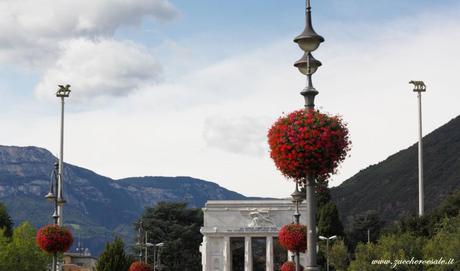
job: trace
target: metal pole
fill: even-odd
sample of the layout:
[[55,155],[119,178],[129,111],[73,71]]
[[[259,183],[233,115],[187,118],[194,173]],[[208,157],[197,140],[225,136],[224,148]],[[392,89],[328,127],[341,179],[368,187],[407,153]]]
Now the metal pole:
[[421,99],[422,101],[422,96],[421,92],[418,92],[418,99],[419,131],[418,155],[419,173],[419,215],[420,217],[424,215],[424,198],[423,179],[423,162],[422,131],[422,106]]
[[142,219],[139,224],[138,235],[139,252],[139,260],[141,263],[142,259],[142,242],[143,244],[142,239]]
[[[55,196],[54,199],[54,212],[53,214],[54,224],[57,225],[59,224],[59,216],[58,212],[59,208],[58,202],[58,198]],[[56,162],[53,176],[55,184],[54,188],[56,190],[52,192],[55,194],[53,195],[59,195],[58,194],[58,185],[59,179],[57,173],[58,169],[58,165]],[[53,271],[57,271],[58,269],[58,264],[57,253],[53,253],[52,265],[52,269]]]
[[52,271],[57,271],[57,257],[56,253],[53,254],[52,265]]
[[[299,224],[300,220],[299,206],[299,202],[297,200],[295,204],[296,205],[296,209],[295,216],[294,214],[296,224]],[[296,251],[295,258],[296,267],[296,271],[300,271],[300,252],[298,251]],[[296,186],[297,188],[297,184],[296,182]]]
[[[60,135],[60,146],[59,161],[58,182],[58,199],[63,199],[63,157],[64,135],[64,106],[65,102],[64,101],[64,97],[60,97],[61,99],[61,114]],[[59,216],[58,223],[61,227],[63,224],[63,207],[61,203],[59,206],[58,204],[58,214]]]
[[307,218],[306,216],[307,224],[307,264],[305,270],[315,271],[320,269],[317,265],[316,252],[317,241],[316,224],[316,208],[315,185],[315,177],[310,175],[311,176],[307,176],[306,190],[307,210]]
[[154,252],[153,259],[153,271],[157,270],[156,269],[156,247],[154,244],[153,249],[153,254]]
[[368,227],[367,233],[368,237],[367,235],[368,239],[368,245],[370,242],[370,230]]
[[157,252],[158,267],[158,271],[159,270],[163,269],[161,267],[161,256],[160,249],[161,251],[160,247]]
[[327,242],[326,254],[327,260],[327,271],[329,271],[329,254],[328,250],[329,246],[329,239],[328,237]]
[[147,238],[148,234],[146,230],[145,233],[145,238],[144,242],[145,248],[145,263],[148,264],[148,251],[147,242]]

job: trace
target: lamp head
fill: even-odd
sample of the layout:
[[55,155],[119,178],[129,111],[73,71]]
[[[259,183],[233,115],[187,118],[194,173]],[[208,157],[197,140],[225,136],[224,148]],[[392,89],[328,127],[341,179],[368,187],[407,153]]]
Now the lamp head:
[[414,86],[414,87],[413,91],[416,92],[425,92],[426,90],[426,86],[424,82],[422,81],[415,81],[413,80],[408,83],[415,85]]
[[302,58],[295,62],[294,66],[298,68],[301,73],[305,75],[313,75],[322,64],[321,62],[317,60],[312,56],[311,52],[308,52],[303,54]]
[[49,193],[45,195],[45,198],[50,201],[52,201],[57,197],[51,192],[52,191],[48,192]]
[[294,39],[294,43],[295,41],[303,51],[307,52],[311,52],[315,50],[319,47],[320,43],[324,42],[324,38],[316,33],[310,25],[310,28],[307,24],[307,26],[303,32]]
[[304,52],[311,52],[315,50],[319,47],[320,43],[324,42],[324,38],[316,33],[313,28],[312,24],[311,15],[311,9],[309,1],[307,3],[306,21],[306,25],[305,28],[301,34],[297,36],[294,40]]
[[56,96],[59,97],[69,97],[71,91],[70,88],[71,86],[68,84],[64,86],[62,85],[58,85],[59,89],[56,93]]
[[296,183],[296,187],[295,190],[291,195],[293,204],[294,203],[301,203],[305,198],[306,194],[299,191],[298,187],[298,183]]

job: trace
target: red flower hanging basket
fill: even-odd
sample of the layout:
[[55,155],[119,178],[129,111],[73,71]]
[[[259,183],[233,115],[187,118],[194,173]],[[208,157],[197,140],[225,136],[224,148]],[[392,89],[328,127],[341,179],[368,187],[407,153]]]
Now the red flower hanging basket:
[[301,182],[305,182],[307,176],[313,176],[320,180],[326,180],[333,173],[335,173],[338,164],[344,160],[350,148],[351,143],[348,136],[348,129],[339,116],[330,116],[314,110],[299,110],[293,112],[286,116],[281,117],[273,124],[268,133],[268,141],[270,148],[270,156],[274,161],[277,168],[287,177]]
[[142,262],[138,261],[132,263],[129,269],[129,271],[151,271],[151,268],[146,264]]
[[307,226],[300,224],[287,224],[282,227],[279,232],[278,235],[279,242],[282,247],[290,251],[295,252],[305,252],[307,243]]
[[36,237],[36,242],[40,249],[46,252],[51,253],[61,253],[65,252],[69,250],[73,243],[73,238],[71,232],[67,228],[52,224],[53,225],[48,225],[43,227],[38,230]]
[[[284,263],[283,264],[281,267],[280,271],[296,271],[295,263],[291,261],[288,261]],[[300,271],[304,271],[304,268],[301,264],[300,267]]]

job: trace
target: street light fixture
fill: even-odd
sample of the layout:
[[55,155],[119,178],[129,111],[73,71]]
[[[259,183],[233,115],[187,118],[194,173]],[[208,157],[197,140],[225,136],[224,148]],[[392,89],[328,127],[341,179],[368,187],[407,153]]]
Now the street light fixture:
[[311,53],[312,52],[304,53],[304,54],[302,58],[295,62],[294,66],[298,68],[301,73],[308,76],[314,74],[317,70],[322,64],[321,62],[315,59]]
[[327,271],[329,271],[329,250],[328,252],[329,248],[329,241],[332,240],[336,239],[338,237],[335,235],[330,237],[319,236],[319,239],[322,240],[326,240],[327,242],[326,252],[327,266]]
[[[161,254],[159,252],[160,248],[164,246],[164,243],[162,242],[155,244],[154,251],[154,267],[153,271],[160,270],[161,270],[161,260],[160,256]],[[155,249],[156,248],[158,249]]]
[[[301,59],[293,65],[298,68],[301,73],[307,76],[307,86],[302,90],[301,94],[305,100],[305,110],[314,110],[315,105],[314,102],[316,96],[319,92],[313,87],[312,76],[321,64],[318,60],[314,59],[311,52],[317,49],[322,42],[324,42],[324,38],[315,32],[312,25],[310,0],[306,0],[306,23],[304,31],[298,36],[294,40],[305,53]],[[305,270],[310,271],[315,271],[319,270],[319,266],[317,264],[317,253],[316,249],[317,245],[316,214],[316,200],[315,189],[316,183],[315,176],[311,175],[307,175],[305,188],[306,192],[307,208],[307,215],[306,219],[307,229],[307,262]]]
[[69,97],[71,91],[70,88],[71,86],[68,84],[64,86],[62,85],[58,85],[59,88],[55,96],[61,99],[61,108],[60,143],[59,163],[58,174],[58,185],[57,194],[58,208],[57,212],[59,217],[58,219],[58,223],[61,227],[63,224],[63,206],[66,202],[63,196],[63,192],[64,172],[63,174],[64,166],[63,157],[64,135],[64,110],[65,98]]
[[144,240],[142,240],[143,234],[143,224],[142,220],[140,220],[138,230],[138,241],[135,245],[139,247],[139,259],[140,263],[142,261],[143,253]]
[[[300,217],[299,206],[301,203],[305,198],[305,194],[300,191],[299,192],[299,187],[298,182],[296,182],[295,189],[295,191],[291,194],[292,200],[295,206],[295,214],[294,212],[295,223],[298,224],[300,223]],[[296,251],[295,256],[296,271],[300,271],[300,255],[299,251]]]
[[409,83],[414,85],[413,92],[417,92],[418,100],[418,105],[419,127],[419,131],[418,154],[418,158],[419,180],[419,215],[420,217],[424,215],[424,198],[423,175],[423,144],[422,139],[423,141],[422,128],[422,105],[421,101],[422,97],[421,93],[426,91],[426,86],[423,81],[410,81]]
[[148,247],[155,247],[155,245],[151,243],[148,242],[148,232],[146,229],[144,233],[145,235],[144,241],[145,255],[145,263],[148,264]]
[[[52,216],[55,225],[58,225],[59,219],[59,215],[58,211],[59,205],[58,197],[56,196],[58,193],[58,176],[59,164],[57,161],[54,165],[54,168],[51,175],[50,184],[50,189],[48,193],[45,197],[48,201],[52,201],[54,204],[54,208]],[[52,271],[57,271],[58,267],[57,253],[54,253],[52,259]]]
[[324,38],[316,33],[313,28],[312,24],[311,15],[311,11],[310,0],[307,0],[306,5],[306,24],[305,28],[301,34],[297,36],[294,40],[304,52],[311,52],[315,50],[319,47],[320,43],[324,42]]
[[295,212],[294,214],[295,222],[298,223],[300,218],[299,206],[301,203],[305,198],[305,193],[303,193],[299,190],[298,183],[299,182],[296,182],[295,189],[295,191],[291,194],[292,200],[295,206]]

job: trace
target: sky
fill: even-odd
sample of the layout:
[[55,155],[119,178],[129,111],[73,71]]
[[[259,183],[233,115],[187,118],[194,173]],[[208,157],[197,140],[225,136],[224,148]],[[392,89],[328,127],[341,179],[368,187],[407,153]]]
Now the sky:
[[[58,155],[59,141],[59,101],[55,94],[58,84],[71,84],[72,94],[66,101],[65,124],[65,161],[116,179],[134,176],[189,176],[215,182],[224,187],[249,196],[286,197],[293,191],[294,185],[277,171],[269,156],[266,135],[271,124],[280,116],[303,107],[303,98],[299,93],[305,86],[305,78],[292,66],[303,54],[292,40],[304,29],[304,1],[256,0],[217,1],[213,0],[76,0],[0,0],[0,145],[31,146],[43,147]],[[318,93],[316,104],[321,111],[341,115],[348,124],[353,145],[350,154],[330,181],[330,186],[336,186],[366,167],[384,160],[390,155],[417,142],[417,98],[408,82],[412,80],[424,80],[428,90],[423,95],[423,132],[427,134],[460,114],[460,93],[457,89],[457,79],[460,68],[460,5],[457,1],[397,0],[380,1],[358,0],[312,0],[313,24],[316,31],[327,40],[313,53],[323,64],[312,78]]]

